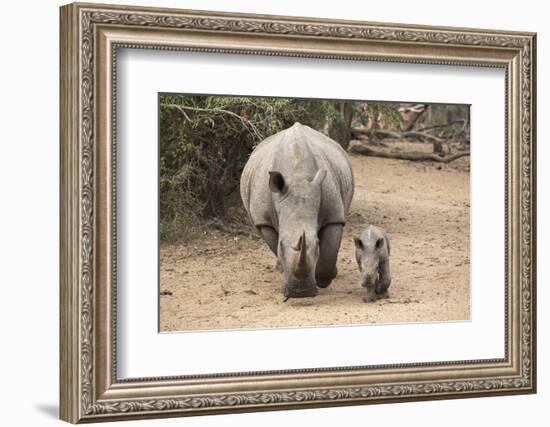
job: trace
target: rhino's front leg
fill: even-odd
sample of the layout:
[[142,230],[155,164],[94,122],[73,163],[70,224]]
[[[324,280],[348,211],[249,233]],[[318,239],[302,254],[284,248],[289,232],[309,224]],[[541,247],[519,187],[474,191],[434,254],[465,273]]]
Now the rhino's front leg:
[[272,227],[266,226],[259,226],[258,229],[262,237],[269,247],[276,257],[277,255],[278,237],[278,233]]
[[380,262],[379,269],[379,275],[378,279],[376,283],[376,294],[381,295],[385,293],[389,287],[391,283],[391,278],[389,262],[389,257],[383,261]]
[[316,268],[316,282],[318,287],[322,288],[326,288],[337,275],[337,269],[336,265],[338,252],[340,247],[343,229],[343,224],[331,224],[322,228],[319,233],[319,256]]
[[260,233],[266,243],[277,258],[276,267],[275,265],[276,270],[281,272],[282,268],[279,262],[278,257],[278,234],[274,228],[267,226],[258,227]]

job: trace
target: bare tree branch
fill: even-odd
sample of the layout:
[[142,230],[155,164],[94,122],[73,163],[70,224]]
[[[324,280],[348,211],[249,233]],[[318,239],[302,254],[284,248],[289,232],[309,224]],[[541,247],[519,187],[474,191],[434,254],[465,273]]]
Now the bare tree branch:
[[415,105],[406,107],[402,107],[398,110],[401,115],[403,119],[402,126],[402,131],[411,131],[415,126],[417,122],[420,118],[428,109],[430,105],[424,104],[417,104]]
[[175,108],[181,112],[185,116],[187,120],[192,121],[187,114],[186,111],[206,112],[211,113],[217,113],[226,114],[238,119],[242,123],[244,127],[248,130],[256,137],[260,140],[265,139],[262,135],[254,125],[251,121],[231,111],[219,108],[208,109],[206,108],[193,107],[177,104],[161,104],[162,107]]
[[418,132],[423,132],[431,130],[443,128],[451,126],[455,124],[462,123],[463,125],[462,130],[464,130],[466,123],[467,125],[467,120],[463,119],[459,119],[461,120],[457,120],[440,125],[430,126],[415,130]]

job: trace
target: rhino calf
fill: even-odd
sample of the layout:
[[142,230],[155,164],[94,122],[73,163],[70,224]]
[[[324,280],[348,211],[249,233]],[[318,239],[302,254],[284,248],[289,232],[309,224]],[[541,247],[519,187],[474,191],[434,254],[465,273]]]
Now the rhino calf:
[[354,237],[357,264],[361,273],[361,286],[366,288],[366,293],[362,300],[365,302],[371,302],[387,292],[391,282],[390,268],[389,264],[390,248],[389,240],[384,230],[378,226],[369,225],[367,229],[363,231],[359,237]]

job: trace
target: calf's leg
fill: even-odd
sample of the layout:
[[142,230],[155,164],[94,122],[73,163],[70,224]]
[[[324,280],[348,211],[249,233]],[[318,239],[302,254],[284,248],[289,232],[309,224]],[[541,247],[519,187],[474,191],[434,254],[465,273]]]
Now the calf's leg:
[[374,301],[377,299],[377,295],[374,286],[369,286],[367,287],[366,288],[366,292],[364,296],[363,297],[363,301],[366,303]]
[[391,283],[391,278],[389,262],[389,258],[387,258],[379,263],[379,277],[376,284],[376,293],[379,295],[385,293],[389,287]]

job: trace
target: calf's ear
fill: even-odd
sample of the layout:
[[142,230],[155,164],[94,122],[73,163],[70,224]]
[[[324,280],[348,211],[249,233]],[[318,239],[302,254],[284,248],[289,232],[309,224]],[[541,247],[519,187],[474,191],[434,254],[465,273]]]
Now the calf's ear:
[[286,185],[285,180],[283,176],[280,172],[276,171],[269,171],[269,186],[272,192],[281,194],[285,192],[286,190]]
[[381,249],[383,245],[384,239],[382,238],[378,238],[376,242],[375,247],[377,249]]
[[354,237],[354,242],[357,249],[363,249],[363,244],[361,240],[362,239],[360,239],[356,237]]

